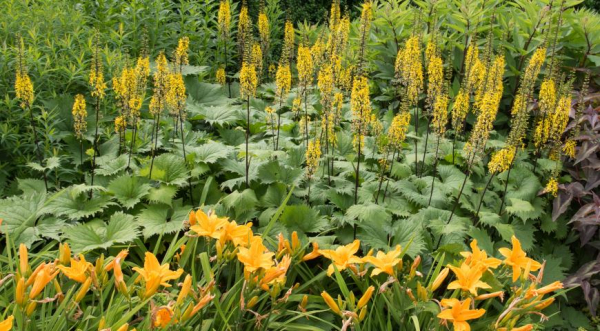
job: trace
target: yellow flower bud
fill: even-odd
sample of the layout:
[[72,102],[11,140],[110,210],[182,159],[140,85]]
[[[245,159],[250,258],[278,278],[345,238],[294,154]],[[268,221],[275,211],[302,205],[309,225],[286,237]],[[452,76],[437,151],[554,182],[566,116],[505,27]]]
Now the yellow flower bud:
[[445,268],[440,271],[440,272],[431,285],[431,291],[434,291],[438,289],[444,281],[449,273],[449,268]]
[[255,296],[250,299],[250,300],[247,304],[247,308],[250,309],[252,309],[258,302],[258,298],[259,300],[258,296]]
[[35,301],[30,301],[28,305],[27,304],[26,313],[27,316],[31,316],[35,310],[37,306],[37,302]]
[[15,292],[15,300],[18,305],[22,307],[26,299],[25,294],[25,290],[26,290],[24,278],[18,276],[19,278],[17,282],[17,284]]
[[338,305],[335,301],[327,292],[323,291],[321,294],[325,302],[333,312],[339,315],[341,315],[341,311]]
[[365,292],[359,301],[357,305],[357,310],[358,310],[365,306],[371,298],[372,295],[374,291],[374,287],[372,286],[370,286]]
[[85,296],[87,293],[91,285],[92,281],[91,277],[90,279],[89,277],[81,286],[75,297],[75,302],[79,303]]

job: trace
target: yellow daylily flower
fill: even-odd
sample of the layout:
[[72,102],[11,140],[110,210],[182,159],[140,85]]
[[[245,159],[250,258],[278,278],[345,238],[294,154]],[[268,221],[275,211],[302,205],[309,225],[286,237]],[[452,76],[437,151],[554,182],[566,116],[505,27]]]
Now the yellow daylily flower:
[[363,258],[363,261],[368,262],[374,265],[375,267],[372,272],[372,276],[376,276],[383,272],[391,276],[395,275],[394,268],[403,260],[399,257],[401,253],[401,248],[398,244],[395,249],[385,253],[382,251],[378,251],[375,257],[371,256],[367,256]]
[[274,264],[273,257],[274,253],[268,251],[266,247],[263,245],[262,238],[258,236],[256,236],[251,239],[249,247],[240,247],[237,256],[239,261],[243,263],[245,268],[245,272],[251,273],[261,268],[265,270],[269,269]]
[[52,281],[60,271],[56,270],[52,264],[43,264],[36,269],[35,276],[32,274],[31,278],[35,277],[33,283],[33,286],[29,294],[29,299],[35,299],[42,292],[46,285]]
[[239,225],[234,221],[229,222],[225,221],[220,229],[215,235],[220,241],[223,246],[227,242],[232,242],[234,246],[241,246],[245,247],[249,244],[252,237],[253,237],[252,224],[251,222],[244,225]]
[[1,322],[0,323],[0,331],[9,331],[11,330],[13,326],[13,322],[14,318],[12,314],[11,316],[8,316],[8,318]]
[[476,296],[478,288],[487,289],[491,288],[489,285],[479,280],[483,276],[484,267],[480,266],[472,267],[465,263],[463,263],[460,267],[450,266],[449,267],[455,274],[457,279],[449,284],[447,288],[450,289],[460,289],[463,291],[467,291],[471,293]]
[[437,316],[438,318],[443,319],[452,323],[454,327],[454,331],[471,331],[470,325],[466,321],[479,318],[485,314],[485,309],[478,309],[472,310],[470,309],[471,299],[467,298],[463,303],[456,299],[443,299],[440,304],[445,307],[449,307],[451,309],[443,309]]
[[86,261],[85,257],[81,254],[78,254],[79,259],[70,259],[70,268],[60,264],[57,268],[66,276],[71,279],[82,284],[86,282],[89,277],[88,271],[92,268],[92,264]]
[[219,230],[228,222],[227,218],[221,218],[217,217],[215,213],[211,213],[208,215],[201,210],[195,211],[195,224],[190,227],[191,230],[197,234],[202,237],[208,237],[218,239],[220,235]]
[[263,289],[268,290],[268,285],[277,281],[283,281],[291,263],[291,258],[289,255],[285,255],[279,263],[275,266],[268,269],[263,277],[260,281],[260,285]]
[[179,278],[183,272],[181,268],[176,271],[171,271],[168,264],[160,265],[155,255],[147,251],[145,254],[144,268],[135,267],[132,269],[141,275],[145,282],[145,288],[144,299],[151,297],[158,290],[159,286],[169,287],[171,286],[168,281]]
[[333,264],[340,271],[344,270],[347,268],[356,269],[353,264],[362,263],[362,259],[354,255],[358,250],[360,246],[360,241],[355,239],[352,243],[347,245],[338,247],[336,250],[319,250],[320,254],[329,259],[332,260],[332,264],[328,268],[327,274],[330,276],[334,273],[335,270]]
[[533,271],[537,271],[541,268],[541,264],[533,259],[526,257],[526,253],[522,250],[520,241],[513,235],[511,239],[513,247],[513,249],[504,248],[500,248],[499,251],[506,259],[502,262],[505,264],[512,267],[513,271],[513,275],[512,279],[514,283],[520,276],[523,270],[527,268],[530,262],[529,270]]
[[317,242],[313,242],[312,244],[313,250],[309,253],[305,255],[302,257],[302,261],[308,261],[319,257],[321,254],[319,250],[319,246]]
[[461,252],[460,254],[466,259],[464,263],[468,263],[472,268],[480,264],[486,267],[486,269],[490,268],[494,269],[498,267],[502,262],[501,260],[494,258],[488,258],[487,253],[479,248],[476,239],[473,239],[470,245],[472,252]]

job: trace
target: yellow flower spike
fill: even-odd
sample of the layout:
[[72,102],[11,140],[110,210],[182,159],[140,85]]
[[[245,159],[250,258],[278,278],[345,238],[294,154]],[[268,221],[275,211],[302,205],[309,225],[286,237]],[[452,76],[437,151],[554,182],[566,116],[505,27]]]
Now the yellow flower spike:
[[517,238],[513,235],[511,239],[513,247],[513,249],[504,248],[500,248],[499,251],[506,259],[502,262],[506,265],[512,267],[513,273],[512,279],[514,283],[517,280],[521,274],[523,269],[526,267],[529,262],[531,262],[530,271],[536,271],[540,269],[541,265],[539,262],[535,261],[530,258],[526,257],[526,253],[522,250],[520,242]]
[[355,239],[352,243],[345,246],[341,246],[334,250],[319,250],[320,254],[329,259],[332,260],[332,264],[328,268],[327,274],[330,276],[334,273],[334,264],[339,272],[346,269],[354,267],[354,264],[362,263],[362,259],[354,255],[360,247],[360,241]]
[[215,79],[217,83],[221,85],[225,85],[226,83],[226,73],[224,68],[223,67],[219,67],[216,72]]
[[21,243],[19,247],[19,271],[21,275],[26,277],[29,276],[30,272],[28,257],[28,251],[26,246],[22,243]]
[[363,258],[363,261],[373,264],[375,267],[371,275],[376,276],[383,272],[391,276],[395,275],[394,267],[401,262],[401,258],[398,257],[402,254],[400,245],[397,245],[394,250],[389,251],[387,254],[382,251],[378,251],[375,257],[368,255]]
[[260,269],[266,270],[270,268],[274,263],[272,258],[274,253],[268,251],[266,247],[263,245],[261,237],[256,236],[251,239],[250,245],[248,248],[244,247],[239,247],[239,253],[237,253],[238,260],[244,264],[244,271],[251,273]]
[[23,277],[17,276],[18,277],[17,284],[15,290],[15,301],[19,306],[23,306],[26,302],[25,291],[26,290],[25,281]]
[[87,122],[86,117],[87,119],[86,102],[84,96],[81,94],[77,94],[75,98],[74,104],[72,110],[73,119],[75,135],[77,139],[82,140],[84,134],[87,130]]
[[481,281],[480,280],[483,274],[484,268],[480,266],[472,267],[465,263],[463,263],[460,267],[450,266],[449,267],[454,273],[456,277],[456,280],[450,283],[447,288],[452,290],[455,289],[461,289],[462,291],[469,292],[473,295],[477,295],[477,288],[488,289],[492,287],[487,284]]
[[169,287],[168,281],[179,278],[183,272],[181,268],[176,271],[171,271],[168,264],[160,265],[155,255],[147,251],[145,254],[144,268],[134,267],[133,270],[140,274],[140,276],[144,279],[145,285],[145,291],[142,298],[146,299],[154,295],[160,286]]
[[59,244],[59,263],[62,265],[69,265],[71,260],[71,251],[70,247],[67,242],[63,244]]
[[30,301],[29,304],[28,304],[25,312],[28,317],[30,317],[33,313],[35,310],[37,306],[37,302],[35,301]]
[[192,279],[191,275],[187,274],[185,278],[180,290],[176,301],[176,305],[179,306],[181,305],[190,292],[192,284]]
[[375,288],[373,287],[375,286],[370,286],[365,292],[358,302],[357,307],[356,309],[359,310],[366,305],[371,298]]
[[498,291],[496,292],[480,295],[476,297],[475,298],[476,301],[486,300],[487,299],[499,297],[501,302],[504,300],[504,292],[502,291]]
[[443,299],[441,304],[446,307],[450,307],[450,309],[445,309],[440,312],[437,316],[438,318],[443,319],[449,321],[453,324],[455,331],[470,331],[470,325],[466,321],[479,318],[485,314],[485,309],[478,309],[472,310],[470,309],[471,299],[467,298],[465,301],[461,302],[456,299]]
[[89,272],[92,267],[92,264],[86,261],[85,257],[81,254],[79,254],[79,259],[71,259],[70,264],[70,268],[63,265],[60,265],[57,267],[64,275],[73,280],[80,283],[84,283],[89,277]]
[[431,285],[431,288],[430,288],[432,292],[438,289],[444,281],[449,273],[450,269],[448,268],[443,268],[435,279]]
[[75,302],[79,303],[85,296],[89,290],[90,286],[91,286],[92,280],[91,278],[88,278],[81,286],[75,297]]
[[324,290],[321,294],[321,295],[325,302],[333,312],[339,315],[341,315],[341,311],[338,305],[332,297],[325,291]]
[[553,195],[555,198],[558,194],[558,183],[556,179],[557,178],[552,177],[548,182],[544,190],[545,193],[549,193]]
[[240,83],[240,93],[242,99],[246,99],[255,96],[258,83],[256,67],[252,64],[246,63],[248,62],[243,62],[239,77]]
[[173,320],[174,314],[173,310],[168,306],[161,306],[153,312],[152,317],[152,325],[156,328],[164,328],[172,324],[176,323],[176,320]]
[[29,299],[35,299],[43,290],[48,283],[57,275],[59,271],[54,271],[49,269],[54,269],[50,265],[44,264],[44,267],[37,273],[34,281],[33,286],[29,294]]

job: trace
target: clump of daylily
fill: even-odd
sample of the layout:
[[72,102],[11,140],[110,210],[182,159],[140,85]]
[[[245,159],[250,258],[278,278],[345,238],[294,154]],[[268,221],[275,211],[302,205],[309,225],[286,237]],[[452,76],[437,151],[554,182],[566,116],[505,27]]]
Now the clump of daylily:
[[[13,277],[15,316],[6,314],[0,330],[9,330],[37,311],[40,305],[56,302],[66,307],[67,316],[72,320],[81,320],[90,305],[119,300],[138,312],[130,321],[113,316],[96,316],[98,330],[120,330],[180,328],[197,322],[214,302],[217,309],[218,302],[233,295],[242,317],[245,313],[254,319],[255,327],[259,327],[285,309],[295,309],[308,319],[319,318],[324,306],[336,317],[342,330],[369,328],[369,316],[381,310],[395,309],[393,305],[398,304],[405,309],[435,309],[440,325],[459,331],[469,331],[472,324],[491,326],[495,330],[531,330],[533,317],[546,319],[542,311],[555,301],[553,292],[563,288],[561,281],[542,285],[545,264],[529,258],[514,235],[511,247],[500,248],[496,258],[479,247],[475,239],[470,244],[470,250],[460,253],[461,259],[447,265],[442,254],[426,260],[430,272],[424,274],[421,256],[410,259],[400,245],[388,250],[370,250],[362,257],[360,240],[326,249],[320,248],[317,242],[303,243],[296,232],[271,237],[254,234],[251,223],[238,225],[235,221],[199,210],[191,212],[187,220],[188,236],[172,246],[171,254],[161,262],[156,255],[148,251],[144,253],[142,267],[127,260],[130,251],[123,249],[114,256],[99,255],[93,264],[84,254],[73,255],[68,244],[60,244],[57,258],[50,262],[42,262],[32,270],[26,246],[21,244],[18,254],[19,260]],[[314,276],[330,280],[329,285],[323,282],[318,291],[296,281],[298,273],[309,273],[322,268],[321,274]],[[198,273],[185,274],[184,256],[191,253],[203,266],[200,278],[194,278]],[[198,255],[195,242],[202,238],[205,251]],[[223,282],[223,274],[235,277],[231,282]]]

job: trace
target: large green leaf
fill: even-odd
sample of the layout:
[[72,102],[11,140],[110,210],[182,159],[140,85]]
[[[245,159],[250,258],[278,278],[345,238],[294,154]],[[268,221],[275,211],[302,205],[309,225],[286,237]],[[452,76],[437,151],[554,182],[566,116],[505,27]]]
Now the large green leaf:
[[359,223],[386,222],[391,221],[391,217],[384,207],[376,204],[368,203],[370,204],[364,204],[354,205],[349,208],[346,213],[346,218],[350,224],[354,224],[357,219]]
[[188,217],[191,207],[187,206],[177,206],[173,209],[158,205],[150,205],[140,213],[136,218],[137,224],[143,228],[143,235],[147,238],[157,234],[166,234],[175,232],[183,229],[183,223]]
[[[181,156],[170,154],[163,154],[155,157],[151,179],[170,185],[181,186],[186,185],[189,174],[189,172]],[[147,178],[150,173],[150,162],[148,162],[140,171],[140,175]]]
[[115,244],[130,242],[137,238],[139,231],[138,226],[134,221],[134,216],[119,212],[112,215],[107,225],[102,222],[95,222],[80,224],[70,227],[65,230],[65,236],[74,252],[85,252],[100,248],[106,249]]
[[329,222],[315,210],[306,205],[293,205],[289,206],[286,206],[279,220],[284,225],[291,231],[297,231],[305,234],[312,233],[318,233],[324,230],[329,224]]
[[211,164],[216,162],[221,159],[228,158],[229,154],[233,149],[230,147],[218,142],[211,142],[213,141],[197,146],[193,146],[189,149],[189,153],[194,153],[196,162],[201,162]]
[[144,198],[148,193],[151,187],[144,178],[128,175],[123,175],[112,180],[108,187],[108,191],[113,194],[120,204],[127,208],[132,208]]
[[48,203],[44,210],[45,213],[57,216],[64,216],[71,220],[77,221],[89,217],[93,216],[101,212],[108,207],[115,204],[110,202],[110,198],[108,195],[97,192],[93,194],[92,199],[88,198],[87,191],[98,191],[98,187],[93,187],[82,185],[75,185],[66,189],[66,191]]

